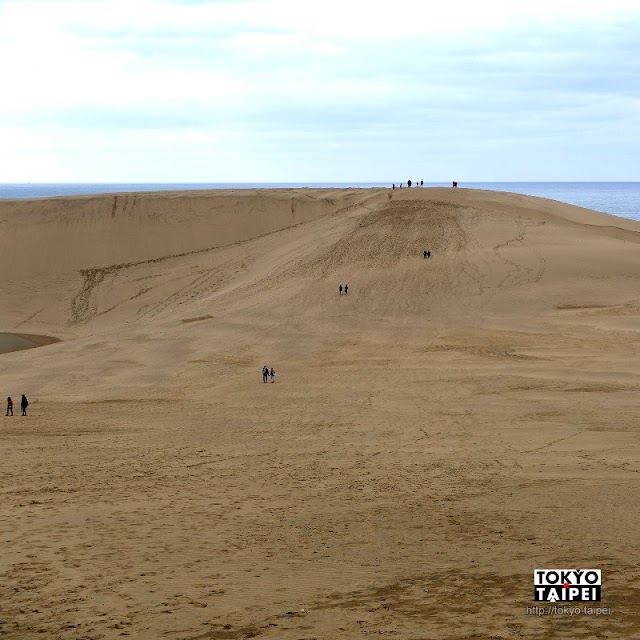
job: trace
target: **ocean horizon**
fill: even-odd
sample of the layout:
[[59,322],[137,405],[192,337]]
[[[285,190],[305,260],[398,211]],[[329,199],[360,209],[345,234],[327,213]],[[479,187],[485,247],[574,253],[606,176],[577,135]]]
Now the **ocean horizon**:
[[[392,182],[240,182],[206,183],[195,182],[191,183],[10,183],[0,184],[0,199],[23,199],[133,192],[231,189],[304,188],[391,188]],[[459,188],[481,189],[515,193],[546,198],[629,219],[640,220],[640,182],[468,182],[458,181]],[[425,182],[423,187],[451,186],[451,182]],[[402,182],[403,187],[407,188],[407,182]]]

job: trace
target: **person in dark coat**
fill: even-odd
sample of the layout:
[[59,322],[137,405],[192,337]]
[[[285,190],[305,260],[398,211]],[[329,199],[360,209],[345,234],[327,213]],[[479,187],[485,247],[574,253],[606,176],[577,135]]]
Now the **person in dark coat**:
[[13,416],[13,402],[11,397],[7,397],[7,409],[6,416]]
[[21,404],[22,412],[21,416],[26,416],[27,414],[26,410],[29,404],[27,399],[25,395],[23,394],[22,393]]
[[266,383],[268,378],[269,372],[269,371],[267,366],[263,366],[262,372],[263,378],[263,383]]
[[343,289],[343,287],[340,283],[339,288],[339,294],[342,295]]

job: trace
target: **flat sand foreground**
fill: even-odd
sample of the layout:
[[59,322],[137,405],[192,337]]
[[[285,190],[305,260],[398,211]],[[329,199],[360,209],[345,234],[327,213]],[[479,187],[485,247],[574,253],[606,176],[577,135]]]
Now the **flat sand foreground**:
[[[207,639],[322,640],[383,637],[395,640],[640,638],[640,224],[546,200],[482,191],[428,188],[395,190],[277,190],[131,194],[0,202],[0,332],[58,337],[58,344],[0,355],[0,397],[29,395],[29,416],[0,417],[0,639]],[[532,615],[534,568],[601,569],[604,615]],[[276,368],[276,383],[262,384],[262,365]],[[339,296],[338,285],[347,283],[350,294]]]

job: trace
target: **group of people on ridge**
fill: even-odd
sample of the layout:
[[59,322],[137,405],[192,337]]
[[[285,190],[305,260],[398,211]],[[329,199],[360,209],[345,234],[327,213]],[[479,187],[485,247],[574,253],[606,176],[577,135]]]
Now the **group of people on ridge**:
[[348,294],[348,285],[346,284],[345,283],[344,288],[342,284],[340,284],[339,287],[339,294],[342,295],[343,291],[343,289],[345,294]]
[[[423,186],[424,183],[422,179],[419,183],[416,180],[416,186]],[[410,187],[412,186],[412,182],[413,181],[409,180],[407,182],[408,187]],[[403,183],[402,182],[399,184],[399,188],[401,188],[403,187]],[[395,183],[392,184],[392,189],[395,190],[396,186],[395,187]]]
[[[452,185],[453,189],[458,187],[458,182],[453,180]],[[416,182],[416,186],[423,186],[423,180],[419,181],[421,182]],[[412,181],[408,179],[407,183],[408,187],[412,187]],[[396,186],[394,182],[392,185],[392,189],[395,190]],[[399,183],[399,188],[403,188],[403,183]]]
[[[21,401],[20,405],[22,410],[22,416],[28,415],[26,411],[29,404],[26,395],[22,394]],[[7,407],[6,416],[13,416],[13,402],[11,397],[7,397]]]
[[262,370],[263,382],[263,383],[267,383],[269,376],[271,379],[272,384],[275,380],[275,377],[276,373],[273,367],[269,370],[268,366],[264,366]]

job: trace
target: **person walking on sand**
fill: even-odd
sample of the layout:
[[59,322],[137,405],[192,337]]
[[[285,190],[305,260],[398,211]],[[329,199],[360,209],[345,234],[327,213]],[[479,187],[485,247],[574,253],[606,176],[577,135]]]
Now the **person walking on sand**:
[[340,283],[339,288],[339,294],[342,295],[343,289],[343,287]]
[[268,378],[269,372],[269,371],[267,366],[263,366],[262,372],[263,378],[263,383],[266,383]]
[[348,284],[345,284],[344,291],[345,289],[345,295],[348,294]]
[[271,383],[274,383],[275,381],[276,372],[275,371],[273,367],[271,367],[270,373]]
[[11,397],[7,397],[7,407],[6,416],[13,416],[13,402]]
[[423,253],[423,258],[426,259],[427,257],[427,250],[424,250]]
[[22,412],[21,416],[26,416],[27,414],[26,410],[29,404],[27,399],[25,395],[23,394],[22,393],[21,404]]

